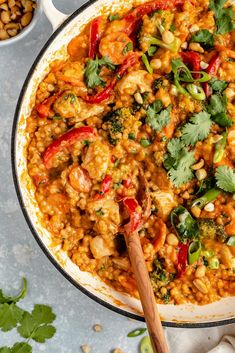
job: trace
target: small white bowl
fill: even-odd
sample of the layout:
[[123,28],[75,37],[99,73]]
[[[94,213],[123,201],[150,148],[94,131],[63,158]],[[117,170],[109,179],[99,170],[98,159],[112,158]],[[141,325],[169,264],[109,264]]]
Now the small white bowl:
[[8,39],[2,40],[0,40],[0,47],[1,47],[12,44],[18,41],[23,38],[32,30],[36,23],[40,15],[41,11],[41,2],[40,0],[36,0],[37,4],[37,6],[33,13],[33,17],[29,25],[28,25],[15,36]]

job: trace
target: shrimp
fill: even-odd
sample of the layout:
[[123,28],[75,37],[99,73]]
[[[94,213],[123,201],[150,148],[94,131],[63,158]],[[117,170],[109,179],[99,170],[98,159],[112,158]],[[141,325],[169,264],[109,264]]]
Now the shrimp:
[[102,56],[109,58],[109,59],[113,64],[118,65],[123,63],[127,56],[131,51],[130,49],[134,46],[133,45],[132,41],[125,33],[121,32],[117,32],[115,33],[111,33],[102,38],[100,42],[99,49],[100,52]]
[[74,189],[79,192],[88,193],[90,190],[92,185],[88,172],[79,166],[74,166],[76,167],[73,167],[68,176],[70,184],[73,188]]
[[139,91],[140,93],[151,92],[152,92],[152,84],[153,80],[152,76],[148,74],[145,70],[136,70],[129,73],[121,79],[117,86],[117,88],[121,96],[122,95],[127,94],[132,95],[136,92]]
[[107,144],[102,143],[102,142],[98,140],[94,142],[89,146],[83,162],[82,167],[88,171],[89,175],[92,179],[100,181],[104,176],[105,175],[109,165],[111,156],[110,154],[110,150]]
[[68,45],[67,50],[68,48],[68,53],[73,61],[82,59],[83,57],[87,57],[88,55],[88,50],[89,36],[86,34],[81,34],[72,39]]

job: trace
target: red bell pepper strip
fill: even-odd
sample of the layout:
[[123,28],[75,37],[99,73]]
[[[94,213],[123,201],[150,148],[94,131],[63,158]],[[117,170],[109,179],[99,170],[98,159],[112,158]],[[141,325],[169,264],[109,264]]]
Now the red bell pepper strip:
[[100,39],[100,31],[101,17],[97,17],[91,22],[90,29],[89,48],[89,58],[93,60],[98,52],[99,43]]
[[125,231],[127,235],[129,235],[134,232],[137,231],[141,227],[142,223],[142,212],[141,212],[137,209],[140,207],[136,199],[132,198],[124,198],[123,201],[123,203],[130,217],[130,219],[129,223],[124,226]]
[[137,61],[138,60],[138,56],[134,53],[133,53],[128,56],[119,69],[116,74],[116,75],[110,83],[105,89],[93,96],[86,95],[86,96],[82,98],[88,103],[93,104],[97,104],[109,98],[117,83],[125,74],[127,72],[128,68],[133,66]]
[[188,261],[188,245],[186,244],[181,243],[178,245],[178,249],[177,266],[178,276],[180,277],[185,273]]
[[108,193],[110,190],[112,182],[112,177],[110,175],[106,175],[101,184],[101,192],[95,195],[94,199],[97,200],[98,200],[104,197],[104,195]]
[[53,157],[59,152],[65,148],[66,148],[72,145],[77,141],[93,137],[95,136],[94,128],[86,126],[82,126],[82,127],[72,129],[61,136],[56,140],[54,141],[48,146],[43,154],[43,161],[46,168],[49,169],[51,168],[51,162]]
[[[193,71],[200,71],[201,69],[200,64],[201,60],[200,55],[194,52],[186,51],[188,52],[181,52],[181,56],[183,60],[184,64],[185,64]],[[200,74],[198,73],[194,73],[194,75],[193,75],[195,79],[200,78]]]
[[47,118],[50,114],[51,105],[56,101],[60,94],[61,93],[57,93],[52,96],[51,96],[45,100],[41,103],[36,106],[36,109],[38,114],[40,118]]
[[126,20],[134,23],[137,21],[143,16],[158,10],[164,10],[171,9],[177,6],[179,6],[183,4],[185,0],[156,0],[144,4],[137,7],[123,18]]
[[[209,65],[206,70],[206,71],[211,77],[215,77],[217,73],[221,63],[221,60],[218,53],[215,53],[212,57],[210,61],[209,60]],[[212,90],[208,82],[204,82],[206,83],[203,83],[203,88],[207,97],[208,97],[212,94]]]

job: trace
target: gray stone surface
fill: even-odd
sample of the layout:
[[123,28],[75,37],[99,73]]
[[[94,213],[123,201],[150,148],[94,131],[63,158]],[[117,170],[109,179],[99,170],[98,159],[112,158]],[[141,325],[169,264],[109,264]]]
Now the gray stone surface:
[[[80,345],[88,343],[92,348],[91,352],[100,353],[109,353],[116,347],[121,347],[124,353],[136,353],[139,339],[127,339],[126,334],[131,330],[145,325],[127,319],[97,304],[76,289],[56,270],[43,253],[30,233],[19,206],[15,192],[12,179],[10,156],[10,144],[11,130],[14,112],[19,93],[27,73],[36,56],[52,32],[51,26],[43,14],[31,33],[21,41],[11,46],[0,48],[0,287],[10,291],[19,287],[21,276],[27,276],[29,287],[28,297],[21,303],[24,308],[30,310],[35,303],[47,303],[52,305],[57,315],[56,323],[57,333],[55,337],[46,344],[36,344],[34,352],[67,353],[80,353]],[[224,333],[231,333],[235,331],[235,326],[231,325],[220,329],[196,330],[167,329],[166,333],[170,344],[172,353],[204,353],[208,347],[212,347]],[[73,0],[56,0],[55,3],[59,9],[69,13],[81,5],[85,1]],[[13,331],[6,334],[0,333],[0,346],[7,344],[13,344],[20,337]],[[101,323],[104,330],[100,333],[96,333],[92,330],[92,326],[97,323]]]

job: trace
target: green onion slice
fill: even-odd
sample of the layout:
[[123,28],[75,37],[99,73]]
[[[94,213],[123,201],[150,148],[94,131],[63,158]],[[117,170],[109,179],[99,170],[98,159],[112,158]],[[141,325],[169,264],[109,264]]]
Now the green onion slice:
[[153,73],[153,68],[151,67],[147,57],[145,54],[143,54],[142,59],[143,62],[148,72],[151,74]]
[[201,247],[201,242],[197,241],[198,242],[193,242],[189,245],[188,254],[188,259],[189,265],[191,265],[196,262],[199,258],[201,253],[202,245]]
[[214,257],[210,259],[209,258],[208,264],[209,262],[209,268],[212,269],[218,269],[220,264],[219,260],[215,257]]
[[186,87],[188,91],[193,98],[197,100],[202,101],[206,99],[206,96],[204,91],[203,88],[194,84],[188,84]]
[[149,336],[145,336],[144,339],[143,337],[140,343],[140,353],[153,353],[153,351],[151,343]]
[[141,335],[146,332],[146,328],[139,328],[134,330],[129,333],[128,333],[127,337],[136,337]]
[[215,200],[217,197],[221,192],[219,189],[212,188],[214,189],[211,189],[207,192],[201,197],[197,199],[193,202],[191,207],[195,207],[195,206],[200,208],[201,209],[207,204]]
[[232,236],[228,239],[227,244],[229,246],[235,246],[235,235],[233,236]]

